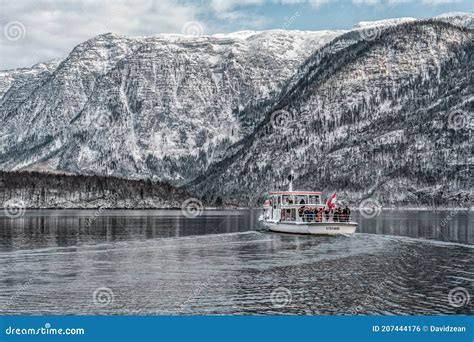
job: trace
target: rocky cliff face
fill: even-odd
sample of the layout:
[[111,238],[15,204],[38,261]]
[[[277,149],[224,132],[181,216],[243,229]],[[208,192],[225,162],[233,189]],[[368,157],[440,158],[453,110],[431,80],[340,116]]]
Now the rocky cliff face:
[[385,205],[411,203],[445,204],[451,202],[465,202],[473,195],[472,175],[473,155],[472,116],[473,106],[473,30],[437,21],[414,21],[382,28],[368,36],[364,31],[348,33],[336,39],[311,57],[288,84],[255,132],[231,149],[227,158],[213,166],[207,173],[190,184],[189,188],[211,200],[218,195],[225,200],[243,204],[254,203],[264,191],[271,189],[286,188],[288,175],[294,170],[296,188],[320,189],[327,192],[336,191],[349,202],[356,203],[365,198],[373,198]]
[[32,93],[33,89],[50,76],[60,63],[59,59],[44,63],[39,63],[30,68],[22,68],[11,70],[4,70],[0,71],[0,100],[8,90],[11,93],[18,93],[16,102],[20,102],[27,97],[21,97],[22,94],[26,96]]
[[0,167],[5,170],[38,169],[62,170],[75,173],[169,180],[177,184],[190,180],[201,174],[213,161],[220,160],[222,154],[228,146],[248,135],[263,118],[263,108],[279,93],[285,82],[311,53],[341,33],[336,31],[309,32],[276,30],[264,32],[242,32],[233,34],[192,38],[175,35],[164,35],[147,38],[127,38],[109,34],[99,36],[76,47],[65,60],[41,71],[16,70],[2,73],[0,112],[1,121]]
[[247,32],[194,38],[172,35],[143,38],[127,38],[109,34],[98,36],[76,47],[65,60],[37,65],[33,68],[0,72],[0,170],[58,170],[69,173],[171,181],[175,185],[183,185],[208,201],[248,205],[256,203],[265,191],[287,186],[286,178],[292,168],[296,176],[295,187],[335,191],[354,204],[365,198],[375,198],[385,204],[421,203],[428,204],[465,203],[473,193],[472,176],[473,42],[473,14],[454,13],[423,22],[408,18],[360,24],[350,31],[332,31],[310,32],[288,31]]

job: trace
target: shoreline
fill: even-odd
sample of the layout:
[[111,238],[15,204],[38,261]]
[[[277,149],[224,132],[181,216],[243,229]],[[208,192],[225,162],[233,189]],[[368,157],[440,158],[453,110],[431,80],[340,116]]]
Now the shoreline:
[[[182,207],[157,207],[153,208],[147,207],[138,207],[134,208],[124,207],[107,208],[98,206],[99,207],[91,207],[87,208],[83,207],[28,207],[23,210],[47,210],[51,211],[58,210],[107,210],[111,211],[120,210],[125,210],[129,211],[138,210],[182,210]],[[474,211],[474,207],[384,207],[379,210],[386,211],[454,211]],[[223,210],[263,210],[263,208],[257,207],[202,207],[202,210],[214,211]],[[353,211],[357,211],[363,208],[355,207],[348,207]],[[9,209],[4,207],[0,207],[0,210],[4,210]],[[367,207],[367,209],[374,210],[370,207]]]

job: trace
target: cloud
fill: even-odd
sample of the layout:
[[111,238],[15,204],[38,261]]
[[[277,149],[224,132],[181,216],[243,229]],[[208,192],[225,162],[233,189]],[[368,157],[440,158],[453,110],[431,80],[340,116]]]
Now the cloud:
[[423,3],[426,4],[435,5],[439,5],[455,3],[459,3],[462,1],[460,0],[423,0]]
[[391,4],[395,5],[402,4],[410,3],[410,2],[414,0],[388,0],[388,3]]
[[352,3],[355,5],[378,5],[380,2],[380,0],[352,0]]
[[211,0],[210,4],[216,15],[225,15],[234,11],[236,11],[236,8],[241,7],[260,5],[264,4],[264,0]]
[[[180,32],[183,25],[188,21],[196,21],[201,9],[198,3],[181,3],[177,0],[162,0],[158,1],[146,0],[107,0],[99,1],[86,0],[82,1],[2,1],[0,21],[1,30],[0,47],[1,53],[0,64],[1,69],[23,66],[30,66],[38,62],[66,56],[74,46],[96,35],[107,32],[134,36],[173,32]],[[23,31],[23,37],[17,40],[12,34],[12,23],[18,23],[22,26],[15,26]]]
[[319,7],[324,4],[334,3],[338,1],[339,0],[274,0],[274,2],[278,4],[289,5],[295,5],[299,4],[306,3],[310,4],[313,7]]
[[210,0],[210,11],[217,20],[222,22],[223,25],[214,24],[216,31],[225,28],[224,26],[228,26],[229,22],[246,29],[251,28],[261,28],[267,23],[267,19],[260,15],[255,14],[253,10],[255,8],[265,5],[265,0]]
[[[65,57],[76,45],[97,35],[108,32],[130,36],[147,36],[162,33],[181,33],[186,22],[199,22],[204,29],[204,34],[210,34],[219,31],[227,31],[231,28],[236,29],[259,29],[268,23],[268,19],[251,11],[253,6],[261,6],[265,4],[264,0],[129,0],[59,0],[25,1],[0,0],[0,69],[30,66],[38,62]],[[21,31],[21,39],[15,39],[10,33],[15,33],[19,27]]]
[[[101,33],[110,32],[130,36],[147,36],[162,33],[181,33],[186,22],[198,22],[204,29],[204,34],[251,29],[255,30],[282,27],[286,17],[290,15],[289,7],[294,5],[298,12],[308,16],[317,11],[319,22],[330,25],[333,18],[323,15],[324,11],[334,4],[343,4],[349,6],[376,6],[380,10],[397,4],[409,6],[417,1],[428,6],[435,6],[458,2],[463,2],[465,7],[470,7],[470,2],[465,0],[354,0],[350,2],[345,0],[81,0],[0,0],[0,69],[30,66],[38,62],[65,57],[76,45]],[[313,29],[305,23],[303,19],[299,23],[306,29]],[[345,13],[345,18],[350,21],[350,14]]]
[[335,2],[338,0],[309,0],[310,5],[313,7],[318,8],[324,5],[330,4]]
[[[462,2],[462,0],[422,0],[421,3],[423,4],[432,5],[441,5],[445,4],[458,3]],[[378,5],[382,3],[384,1],[380,0],[352,0],[353,5]],[[394,5],[412,3],[420,2],[419,0],[385,0],[384,2],[390,5]]]

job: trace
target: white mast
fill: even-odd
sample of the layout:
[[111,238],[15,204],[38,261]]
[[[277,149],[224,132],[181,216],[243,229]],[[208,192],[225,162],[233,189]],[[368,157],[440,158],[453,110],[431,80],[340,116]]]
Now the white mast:
[[292,169],[290,175],[289,179],[290,183],[289,181],[289,187],[288,191],[291,191],[289,192],[293,191],[293,171]]
[[[289,151],[290,153],[290,176],[288,177],[289,179],[289,187],[288,191],[293,191],[293,177],[294,179],[293,173],[294,175],[293,170],[292,154],[291,152],[293,151]],[[288,150],[290,150],[290,147],[288,139],[287,142]]]

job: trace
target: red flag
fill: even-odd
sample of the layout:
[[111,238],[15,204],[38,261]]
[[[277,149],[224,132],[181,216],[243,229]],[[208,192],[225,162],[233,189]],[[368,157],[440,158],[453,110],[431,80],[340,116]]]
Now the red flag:
[[326,203],[326,209],[328,210],[332,210],[330,209],[335,208],[336,204],[336,193],[333,193],[328,199]]

